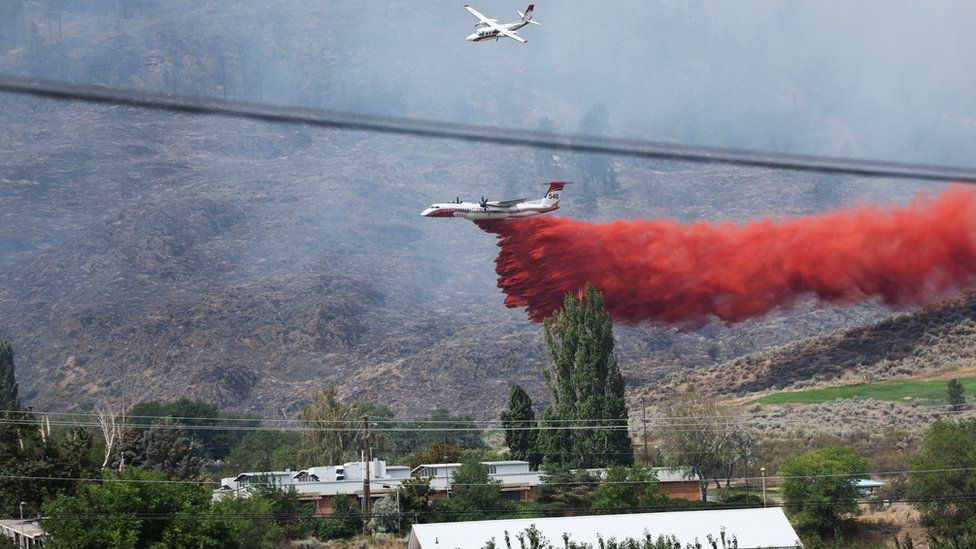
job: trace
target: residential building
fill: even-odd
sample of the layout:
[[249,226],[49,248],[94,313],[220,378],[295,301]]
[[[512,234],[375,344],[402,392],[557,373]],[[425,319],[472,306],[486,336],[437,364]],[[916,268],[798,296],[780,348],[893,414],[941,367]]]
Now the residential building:
[[706,545],[708,537],[719,538],[723,531],[727,538],[735,537],[738,549],[779,548],[801,547],[798,537],[781,508],[769,508],[693,511],[542,518],[424,524],[416,524],[412,527],[407,549],[481,549],[494,538],[497,546],[504,547],[506,532],[512,540],[532,525],[554,545],[562,546],[564,533],[574,542],[600,547],[600,540],[633,538],[639,541],[648,535],[655,539],[661,536],[674,537],[683,544],[693,543],[697,540]]
[[[272,482],[286,489],[293,487],[301,500],[316,501],[316,515],[329,515],[332,511],[332,502],[335,496],[342,494],[362,499],[364,467],[362,462],[352,462],[339,466],[313,467],[298,471],[249,472],[222,479],[220,488],[214,496],[230,493],[248,493],[253,484],[259,482]],[[402,466],[387,466],[383,460],[373,460],[370,464],[370,493],[373,500],[395,491],[403,481],[413,476],[430,479],[430,486],[434,492],[432,499],[447,497],[452,489],[453,475],[462,463],[421,464],[412,470]],[[531,470],[528,461],[483,461],[488,468],[489,477],[498,481],[503,498],[514,501],[529,501],[534,498],[536,487],[543,482],[544,472]],[[668,496],[692,500],[700,499],[699,484],[685,468],[654,468],[659,480],[659,490]],[[606,469],[588,469],[590,473],[600,479],[606,474]]]
[[0,534],[10,539],[15,547],[26,548],[30,548],[41,547],[47,542],[51,540],[51,536],[42,529],[36,519],[32,520],[22,520],[0,519]]
[[[315,515],[331,515],[333,498],[338,495],[347,495],[362,499],[365,473],[364,462],[351,462],[336,466],[313,467],[297,471],[246,472],[234,477],[229,477],[221,479],[221,488],[215,492],[215,498],[231,493],[248,494],[255,483],[272,483],[284,489],[294,488],[300,500],[316,502]],[[403,480],[410,478],[410,469],[405,466],[387,466],[384,460],[372,460],[369,466],[371,500],[379,499],[388,493],[394,492]]]

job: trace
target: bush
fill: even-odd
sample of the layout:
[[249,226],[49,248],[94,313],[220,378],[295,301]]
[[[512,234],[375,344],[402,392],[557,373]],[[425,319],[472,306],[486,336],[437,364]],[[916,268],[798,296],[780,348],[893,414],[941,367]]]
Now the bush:
[[316,537],[321,540],[340,539],[354,537],[362,531],[362,512],[357,499],[343,495],[336,495],[333,500],[333,511],[332,516],[319,520],[316,530]]
[[794,522],[799,529],[807,531],[829,532],[833,530],[844,515],[859,513],[860,509],[856,503],[856,489],[853,482],[866,476],[867,461],[856,455],[851,449],[839,446],[832,446],[819,450],[810,451],[786,462],[779,475],[784,478],[782,491],[787,510],[792,514]]

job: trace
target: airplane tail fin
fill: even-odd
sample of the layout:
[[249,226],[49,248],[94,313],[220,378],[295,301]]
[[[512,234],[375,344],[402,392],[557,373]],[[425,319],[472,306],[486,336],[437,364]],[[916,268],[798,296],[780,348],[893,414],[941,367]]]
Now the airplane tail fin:
[[520,11],[516,10],[517,14],[521,17],[522,21],[534,24],[539,25],[541,24],[535,21],[532,21],[533,12],[534,8],[534,4],[530,4],[524,13]]
[[557,206],[560,198],[561,192],[565,185],[569,183],[564,181],[551,181],[549,184],[549,188],[543,200],[543,206],[548,207]]

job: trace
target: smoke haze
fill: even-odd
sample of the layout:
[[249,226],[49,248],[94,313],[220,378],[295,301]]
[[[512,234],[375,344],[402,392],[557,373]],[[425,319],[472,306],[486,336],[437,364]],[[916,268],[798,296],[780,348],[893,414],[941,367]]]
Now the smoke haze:
[[878,298],[889,306],[923,305],[957,290],[976,286],[976,194],[955,186],[936,198],[919,198],[906,208],[863,207],[780,221],[766,219],[739,225],[702,223],[686,224],[663,220],[637,220],[591,223],[562,218],[534,218],[525,220],[481,223],[485,230],[498,235],[500,252],[496,260],[499,287],[505,292],[507,307],[525,307],[531,320],[539,321],[561,306],[565,293],[576,293],[588,282],[604,293],[611,316],[620,323],[658,322],[686,326],[705,324],[711,316],[730,323],[761,316],[779,308],[788,308],[799,298],[811,293],[824,303],[847,304]]

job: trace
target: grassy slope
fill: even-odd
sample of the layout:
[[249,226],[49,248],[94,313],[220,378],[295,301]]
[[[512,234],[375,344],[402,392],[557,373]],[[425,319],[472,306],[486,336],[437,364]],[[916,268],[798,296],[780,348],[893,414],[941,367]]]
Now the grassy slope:
[[[752,401],[758,404],[783,404],[788,403],[811,404],[821,403],[837,399],[856,398],[894,401],[909,397],[921,400],[941,401],[946,398],[946,380],[897,380],[872,383],[774,393]],[[976,394],[976,377],[967,377],[958,379],[963,384],[966,394]]]

